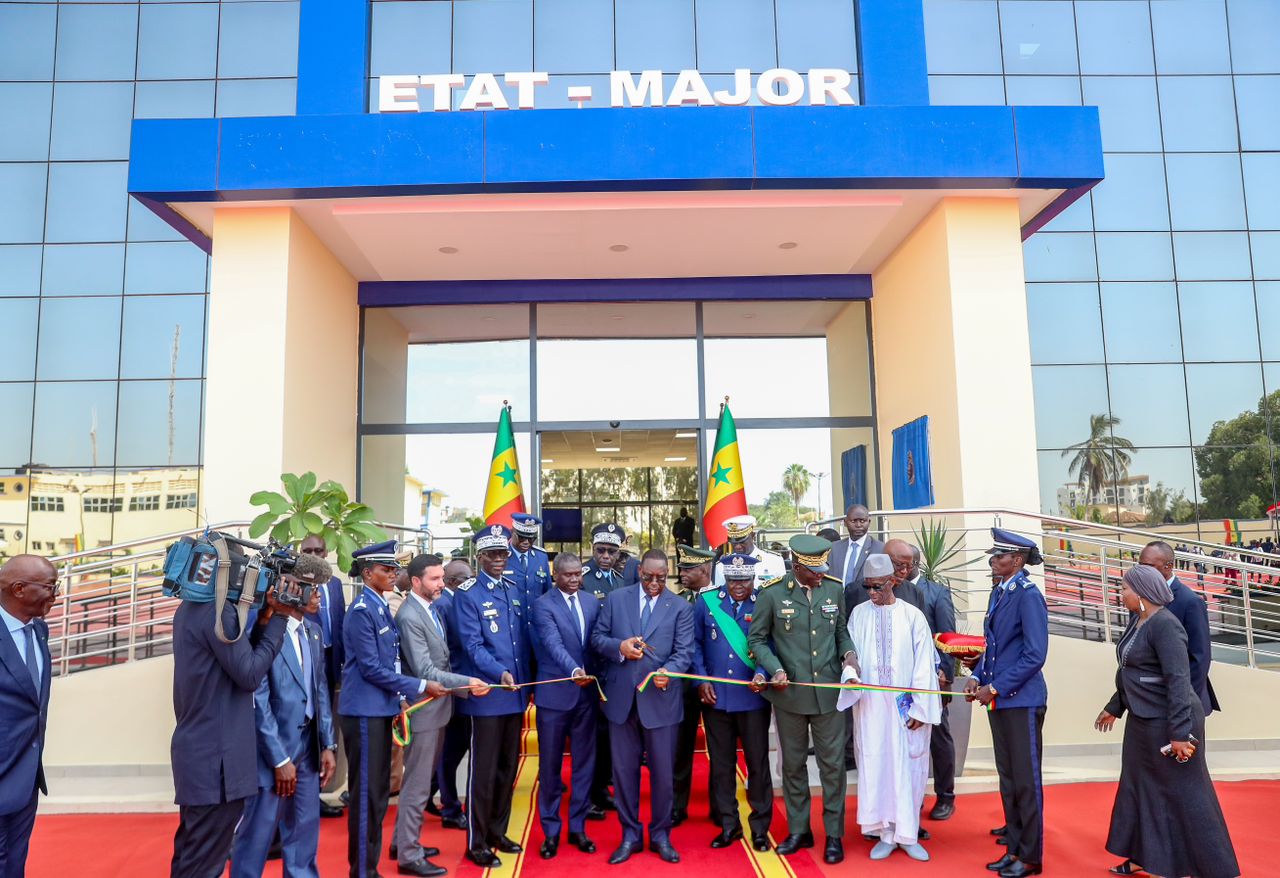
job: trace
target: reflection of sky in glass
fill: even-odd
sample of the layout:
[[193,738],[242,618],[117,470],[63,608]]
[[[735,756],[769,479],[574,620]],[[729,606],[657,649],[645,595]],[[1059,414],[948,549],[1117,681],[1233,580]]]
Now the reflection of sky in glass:
[[[481,513],[494,443],[494,433],[480,434],[410,435],[405,440],[405,466],[409,474],[424,483],[424,487],[442,490],[448,494],[447,504],[455,508],[467,508],[477,515]],[[531,487],[530,441],[528,433],[516,433],[517,456],[527,504],[531,503]],[[383,453],[379,437],[365,437],[364,444],[366,457]]]
[[607,420],[693,418],[697,416],[697,367],[696,342],[691,339],[577,339],[573,340],[539,340],[538,345],[538,415],[540,421],[565,420]]
[[1234,364],[1188,364],[1186,368],[1190,410],[1192,441],[1196,444],[1206,443],[1214,421],[1229,421],[1244,412],[1256,411],[1262,395],[1262,378],[1260,365],[1256,363]]
[[1136,366],[1111,366],[1109,370],[1112,412],[1121,421],[1114,430],[1115,434],[1128,439],[1136,445],[1179,445],[1188,443],[1185,408],[1186,395],[1182,365],[1140,365]]
[[513,420],[529,419],[529,356],[527,340],[417,344],[408,347],[406,418],[408,422],[448,423],[496,420],[505,399],[511,402]]
[[[183,464],[197,464],[199,460],[199,421],[201,397],[201,382],[197,380],[181,381],[149,381],[123,382],[120,386],[117,465],[122,466],[137,466]],[[169,443],[169,398],[171,383],[173,391],[173,444]]]
[[[704,358],[706,370],[706,417],[718,417],[720,404],[726,395],[730,397],[730,407],[735,417],[826,417],[830,410],[827,364],[826,338],[744,338],[740,339],[705,339]],[[803,381],[796,381],[799,374],[804,376]],[[865,382],[865,374],[857,378]]]
[[32,462],[53,467],[110,466],[114,459],[115,424],[117,383],[113,382],[69,383],[39,383],[36,392]]
[[[801,463],[812,474],[810,490],[800,504],[816,508],[818,504],[818,492],[817,473],[826,473],[821,486],[821,506],[825,514],[833,509],[834,481],[831,476],[831,460],[830,429],[738,430],[738,441],[748,502],[752,504],[762,504],[771,492],[784,490],[782,484],[783,473],[792,463]],[[708,460],[714,443],[714,430],[707,438]]]
[[1085,439],[1089,434],[1089,417],[1094,414],[1107,413],[1106,375],[1102,366],[1043,366],[1033,368],[1033,379],[1037,440],[1039,447],[1065,447]]

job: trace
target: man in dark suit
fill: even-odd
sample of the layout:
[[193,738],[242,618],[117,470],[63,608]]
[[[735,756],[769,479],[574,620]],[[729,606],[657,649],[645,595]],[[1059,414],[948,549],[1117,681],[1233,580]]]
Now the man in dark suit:
[[[650,780],[650,846],[665,862],[679,863],[679,856],[669,840],[673,794],[673,767],[677,729],[683,714],[683,683],[662,675],[661,671],[686,672],[691,668],[694,646],[692,606],[666,589],[668,566],[665,552],[650,549],[641,559],[639,586],[628,586],[611,592],[603,604],[590,640],[605,673],[603,714],[608,718],[616,803],[624,839],[608,861],[618,865],[643,848],[643,828],[639,820],[641,755],[646,756]],[[638,685],[652,672],[660,672],[643,692],[637,692]]]
[[595,853],[596,845],[586,836],[585,823],[595,762],[598,691],[589,677],[596,663],[590,654],[589,637],[599,612],[599,601],[591,594],[581,592],[582,565],[578,556],[563,551],[556,556],[552,573],[554,588],[539,598],[533,605],[534,649],[537,656],[537,680],[578,678],[577,683],[565,682],[535,687],[534,698],[539,749],[539,781],[538,804],[544,839],[539,854],[545,860],[557,855],[561,825],[560,807],[564,789],[561,772],[567,741],[572,757],[568,842],[584,853]]
[[[485,696],[489,690],[480,680],[453,673],[445,621],[437,611],[436,601],[444,589],[444,570],[441,557],[431,554],[418,554],[409,564],[410,591],[396,615],[400,636],[403,667],[406,673],[436,682],[449,690],[454,697]],[[400,791],[394,841],[391,850],[401,874],[431,877],[445,874],[447,869],[428,860],[439,853],[438,848],[421,846],[420,839],[425,804],[430,800],[430,789],[446,727],[455,708],[453,697],[438,697],[414,712],[409,721],[411,736],[404,755],[404,777]]]
[[[256,645],[241,633],[235,607],[211,602],[182,601],[174,614],[173,629],[174,674],[173,695],[176,723],[171,742],[171,762],[180,817],[171,865],[171,878],[213,878],[222,874],[233,843],[234,831],[248,800],[259,792],[254,702],[252,695],[265,678],[283,643],[288,621],[285,608],[269,592],[266,609],[257,616]],[[224,633],[235,642],[225,643],[215,634],[215,623],[220,611]]]
[[[843,584],[845,613],[850,616],[854,608],[860,603],[868,600],[868,592],[863,587],[863,567],[868,556],[885,552],[885,544],[868,534],[870,524],[869,511],[864,505],[856,503],[847,507],[844,521],[849,537],[833,544],[829,559],[830,576],[836,578]],[[856,767],[854,740],[854,725],[852,709],[844,710],[846,732],[844,762],[846,771]],[[912,603],[918,607],[918,602],[907,600]]]
[[[284,874],[290,878],[318,878],[317,853],[319,838],[319,790],[334,774],[336,744],[323,663],[323,648],[319,627],[305,618],[303,607],[288,607],[286,641],[254,695],[258,751],[258,795],[249,801],[232,850],[231,878],[261,878],[270,847],[278,829],[283,855]],[[313,556],[299,562],[289,580],[313,586],[310,604],[319,603],[318,590],[325,587],[333,572],[322,558]]]
[[44,558],[32,555],[17,555],[0,566],[0,615],[6,630],[0,634],[0,878],[21,878],[24,874],[30,836],[34,826],[39,792],[48,793],[42,763],[52,667],[48,647],[48,625],[42,620],[54,603],[58,589],[56,568]]
[[[336,692],[340,682],[344,658],[342,630],[346,609],[345,590],[339,577],[333,575],[326,584],[316,590],[319,602],[318,610],[307,612],[308,618],[317,624],[321,633],[325,676],[331,713],[335,718],[338,710]],[[310,535],[299,544],[299,553],[311,555],[322,560],[328,559],[328,548],[320,535]],[[321,800],[320,812],[322,817],[340,817],[344,813],[341,805],[332,805]],[[339,764],[332,777],[335,782],[345,773],[345,765]],[[335,719],[333,726],[336,734],[341,731]]]
[[[930,746],[936,801],[928,816],[934,820],[947,820],[954,814],[955,747],[949,724],[949,696],[941,696],[941,722],[931,729]],[[933,635],[955,631],[955,610],[950,590],[941,584],[923,579],[920,569],[920,549],[911,545],[911,563],[906,584],[913,585],[923,597],[922,611]],[[940,689],[949,689],[954,679],[955,658],[947,654],[939,653],[938,685]],[[895,557],[895,580],[898,575],[898,563]]]
[[1209,679],[1212,651],[1207,605],[1204,599],[1181,582],[1176,575],[1173,549],[1164,541],[1154,541],[1145,546],[1139,555],[1139,563],[1154,568],[1164,576],[1174,596],[1174,600],[1166,607],[1181,623],[1187,634],[1191,684],[1194,691],[1200,699],[1206,716],[1212,712],[1221,709]]

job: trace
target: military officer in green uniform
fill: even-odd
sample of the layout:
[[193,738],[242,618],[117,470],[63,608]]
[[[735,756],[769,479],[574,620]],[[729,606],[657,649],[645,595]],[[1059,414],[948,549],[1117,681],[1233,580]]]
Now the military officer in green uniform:
[[839,690],[788,685],[792,683],[839,683],[843,665],[854,666],[853,646],[846,625],[843,583],[826,575],[832,543],[816,535],[802,534],[790,538],[793,571],[758,593],[747,643],[757,662],[756,683],[770,682],[764,694],[774,707],[782,756],[783,791],[788,817],[788,835],[777,847],[778,854],[787,855],[815,844],[810,825],[810,794],[806,762],[811,733],[823,794],[823,818],[826,840],[824,859],[829,865],[842,862],[847,784],[844,766],[845,722],[836,707]]
[[[702,717],[703,705],[697,685],[686,685],[684,699],[684,716],[677,733],[675,766],[673,777],[673,827],[688,819],[688,805],[691,791],[694,754],[699,723]],[[678,595],[694,606],[701,590],[712,587],[712,567],[716,557],[714,551],[683,545],[676,545],[676,559],[681,589]],[[719,823],[713,812],[712,822]]]

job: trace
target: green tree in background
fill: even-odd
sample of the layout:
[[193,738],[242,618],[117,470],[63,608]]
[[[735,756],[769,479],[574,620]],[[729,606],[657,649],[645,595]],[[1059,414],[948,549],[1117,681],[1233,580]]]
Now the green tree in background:
[[781,479],[784,489],[791,495],[793,505],[798,511],[800,503],[810,486],[811,474],[802,464],[794,463],[786,468]]
[[1127,477],[1134,449],[1133,442],[1114,434],[1114,428],[1119,425],[1121,419],[1109,414],[1095,414],[1090,416],[1088,438],[1069,447],[1062,452],[1062,457],[1072,456],[1068,472],[1075,477],[1079,486],[1086,491],[1086,505],[1099,495],[1107,483],[1113,483]]
[[1273,431],[1280,431],[1280,424],[1275,424],[1274,419],[1280,416],[1280,390],[1261,399],[1256,410],[1246,411],[1227,421],[1215,422],[1203,446],[1195,451],[1196,468],[1200,479],[1201,518],[1261,518],[1272,503],[1272,482],[1270,441],[1266,426],[1271,419]]
[[757,505],[753,504],[749,505],[749,511],[757,520],[759,526],[764,529],[779,528],[794,528],[800,525],[799,511],[796,506],[791,494],[787,491],[780,490],[771,492],[767,497],[764,504]]

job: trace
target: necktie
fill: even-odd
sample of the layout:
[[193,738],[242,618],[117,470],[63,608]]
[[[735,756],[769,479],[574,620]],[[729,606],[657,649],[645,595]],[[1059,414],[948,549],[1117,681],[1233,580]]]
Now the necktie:
[[569,603],[571,612],[574,616],[575,622],[579,630],[580,642],[585,643],[585,632],[583,622],[578,603],[576,599],[576,594],[569,595]]
[[849,551],[846,558],[846,563],[843,578],[846,585],[850,580],[850,575],[851,571],[856,571],[857,567],[857,559],[860,552],[860,547],[858,543],[851,541]]
[[332,643],[331,632],[331,622],[328,609],[328,602],[327,585],[319,588],[320,602],[320,607],[319,612],[322,634],[322,644],[326,649],[331,647]]
[[652,611],[652,597],[646,597],[645,602],[640,615],[640,621],[642,632],[647,628]]
[[429,616],[434,623],[442,639],[445,639],[445,632],[439,618],[432,607],[428,607],[427,610]]
[[527,555],[523,553],[519,554],[520,565],[523,573],[527,573],[528,566],[527,565]]
[[311,691],[311,681],[309,648],[306,642],[304,626],[300,625],[295,631],[300,664],[306,701],[305,715],[308,720],[313,719],[314,713]]
[[740,620],[740,616],[741,602],[735,601],[733,603],[733,616],[736,621]]
[[41,689],[41,675],[38,665],[38,656],[33,623],[28,623],[23,628],[25,643],[25,662],[36,690],[38,694]]

